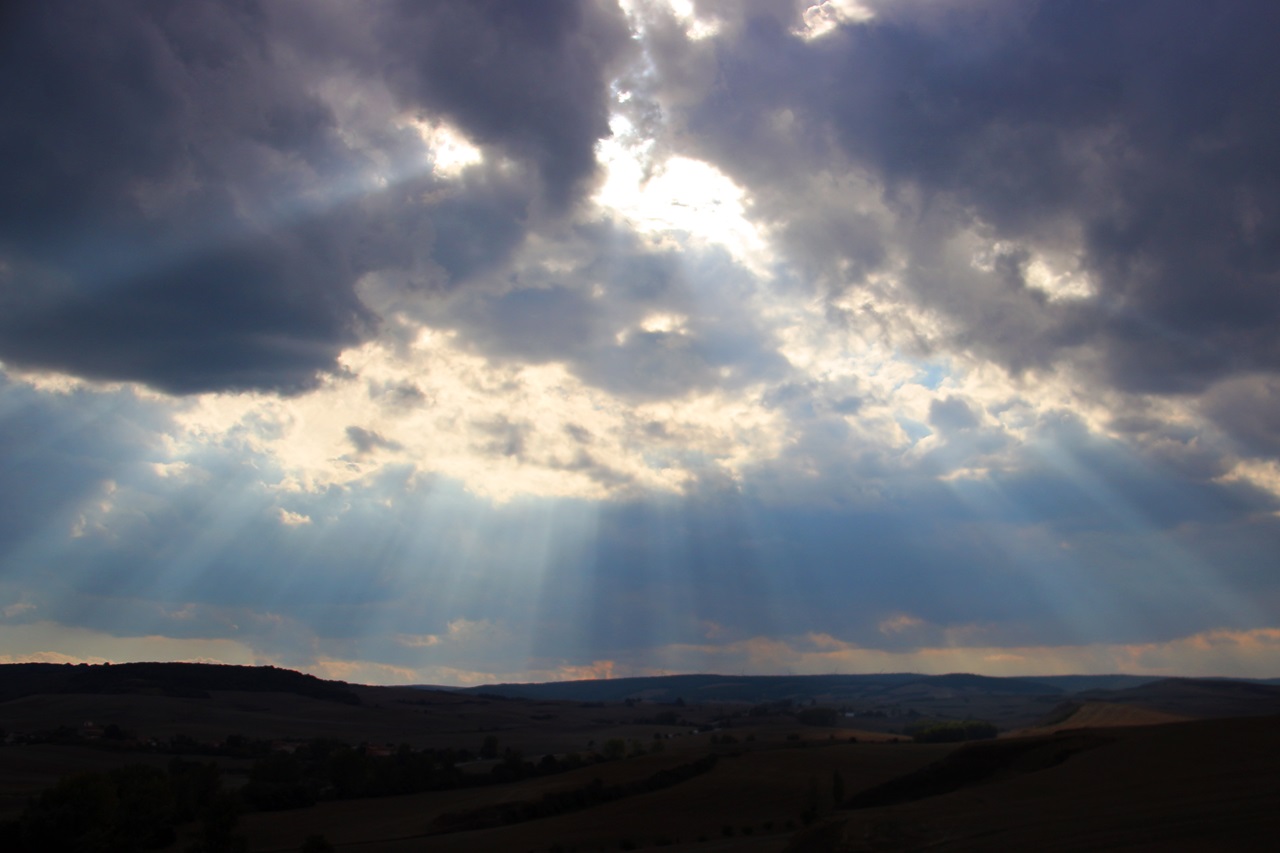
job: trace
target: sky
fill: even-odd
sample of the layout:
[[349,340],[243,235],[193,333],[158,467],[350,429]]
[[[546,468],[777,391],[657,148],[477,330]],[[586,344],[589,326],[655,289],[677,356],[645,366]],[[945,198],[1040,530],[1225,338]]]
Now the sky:
[[57,0],[5,6],[0,25],[0,661],[196,660],[275,665],[363,683],[467,684],[672,673],[787,674],[882,671],[1280,676],[1280,53],[1280,4],[1264,0],[1212,4],[1033,0],[271,0]]

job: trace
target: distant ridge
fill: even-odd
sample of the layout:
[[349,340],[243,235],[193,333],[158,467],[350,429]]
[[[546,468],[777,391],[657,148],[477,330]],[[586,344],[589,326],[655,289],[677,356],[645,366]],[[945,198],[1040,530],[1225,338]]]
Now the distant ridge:
[[526,699],[615,702],[638,699],[660,702],[744,702],[753,703],[791,701],[859,702],[905,698],[919,692],[996,695],[1046,696],[1065,695],[1085,690],[1130,688],[1161,680],[1157,677],[1124,675],[1086,675],[1031,677],[999,677],[962,673],[927,675],[912,673],[844,674],[785,676],[697,674],[531,683],[504,683],[465,688],[431,688]]
[[140,662],[116,664],[60,664],[44,663],[0,664],[0,702],[41,694],[144,694],[207,699],[210,691],[276,692],[296,694],[316,699],[355,705],[362,701],[345,682],[327,681],[291,670],[267,666],[243,666],[201,663]]

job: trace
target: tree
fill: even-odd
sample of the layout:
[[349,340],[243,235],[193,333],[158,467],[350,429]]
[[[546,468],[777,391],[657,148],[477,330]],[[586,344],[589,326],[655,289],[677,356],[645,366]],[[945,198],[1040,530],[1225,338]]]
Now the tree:
[[813,822],[817,817],[820,803],[818,785],[816,776],[811,775],[805,799],[805,807],[801,815],[803,823],[807,826]]
[[607,760],[614,760],[623,758],[626,753],[626,742],[620,738],[608,739],[603,745],[602,750],[602,756]]

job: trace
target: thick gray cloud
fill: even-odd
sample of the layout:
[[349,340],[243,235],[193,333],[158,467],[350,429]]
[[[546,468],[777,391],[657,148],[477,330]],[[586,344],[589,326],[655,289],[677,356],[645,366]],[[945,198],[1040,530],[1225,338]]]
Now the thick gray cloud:
[[594,141],[609,135],[609,74],[629,46],[629,30],[616,4],[595,0],[549,0],[530,5],[497,0],[420,3],[404,0],[380,21],[379,35],[387,77],[394,91],[406,102],[435,115],[444,115],[481,143],[494,145],[515,159],[537,165],[553,208],[564,208],[596,172]]
[[[554,243],[558,253],[549,262],[533,253],[515,257],[516,273],[490,277],[449,301],[441,301],[429,316],[432,322],[461,330],[470,346],[495,359],[528,363],[563,362],[584,382],[628,399],[670,398],[715,388],[737,389],[754,382],[786,376],[789,367],[777,352],[768,325],[753,312],[750,301],[760,287],[756,277],[721,250],[658,248],[627,227],[609,220],[573,228]],[[671,327],[644,327],[645,320],[656,317],[668,318]]]
[[364,315],[351,291],[344,212],[331,210],[299,215],[277,210],[279,222],[254,220],[269,212],[256,204],[278,193],[281,206],[312,176],[357,165],[358,157],[340,141],[330,112],[272,58],[262,32],[264,17],[250,5],[192,4],[181,9],[143,4],[53,3],[23,8],[6,28],[0,103],[4,159],[12,176],[0,191],[0,253],[4,261],[0,355],[17,363],[55,367],[95,378],[136,379],[178,391],[220,387],[300,387],[330,362],[340,346],[354,340]]
[[1268,457],[1280,457],[1280,378],[1273,376],[1241,376],[1228,379],[1213,386],[1202,398],[1202,403],[1208,414],[1223,425],[1245,455]]
[[[1223,375],[1280,368],[1280,348],[1272,331],[1279,313],[1280,125],[1272,106],[1280,95],[1280,70],[1269,36],[1280,24],[1280,8],[1261,2],[1171,7],[1161,2],[875,3],[876,18],[806,42],[793,35],[799,8],[779,4],[742,11],[720,4],[699,4],[729,19],[720,36],[698,42],[655,38],[656,75],[646,92],[678,122],[681,142],[731,171],[756,197],[755,215],[779,223],[795,255],[825,252],[846,263],[839,287],[868,286],[863,276],[903,257],[905,279],[920,304],[954,322],[950,342],[1019,370],[1068,359],[1099,368],[1117,387],[1142,391],[1195,391]],[[1080,253],[1078,272],[1090,276],[1097,291],[1090,298],[1053,303],[1027,283],[1027,256],[1012,248],[985,270],[968,268],[947,241],[972,228],[1014,245]],[[843,246],[814,226],[807,181],[822,172],[863,174],[894,216],[891,224],[859,214],[855,205],[831,226],[848,236]],[[810,268],[835,267],[806,256]]]
[[[608,4],[570,1],[524,8],[502,3],[368,3],[345,5],[229,3],[201,0],[187,4],[60,2],[31,5],[10,13],[0,39],[0,154],[8,175],[0,192],[0,357],[13,364],[55,368],[86,377],[141,381],[172,392],[253,388],[294,391],[311,386],[342,349],[374,333],[377,321],[356,295],[355,283],[365,272],[399,270],[414,287],[455,285],[494,266],[520,242],[532,212],[563,212],[591,185],[594,141],[606,135],[609,64],[630,45],[621,12]],[[423,140],[392,122],[398,112],[451,121],[516,167],[475,169],[460,190],[441,194]]]

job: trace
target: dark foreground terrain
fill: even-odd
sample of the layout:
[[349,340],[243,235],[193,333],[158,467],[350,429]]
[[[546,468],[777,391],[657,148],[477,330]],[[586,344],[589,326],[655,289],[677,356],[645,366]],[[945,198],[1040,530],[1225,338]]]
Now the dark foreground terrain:
[[1280,821],[1280,687],[1256,682],[1116,677],[993,679],[974,676],[830,676],[780,679],[698,676],[550,685],[502,685],[470,692],[350,685],[277,669],[185,664],[0,665],[0,850],[614,851],[659,848],[676,851],[1037,850],[1270,850]]

